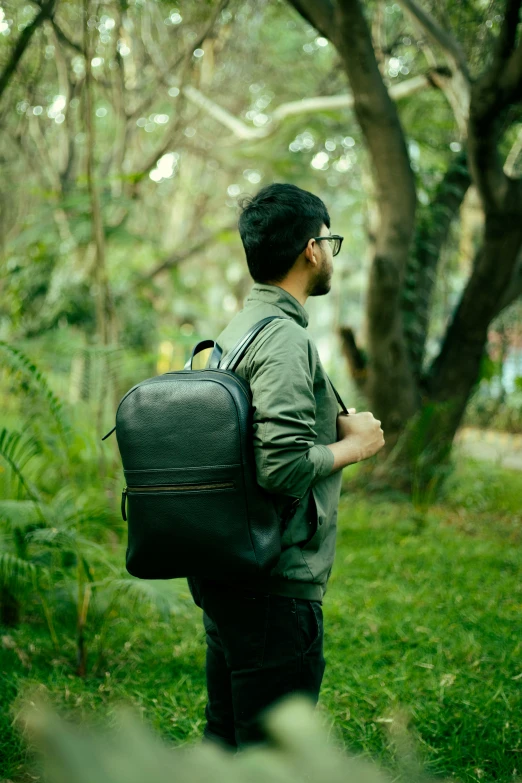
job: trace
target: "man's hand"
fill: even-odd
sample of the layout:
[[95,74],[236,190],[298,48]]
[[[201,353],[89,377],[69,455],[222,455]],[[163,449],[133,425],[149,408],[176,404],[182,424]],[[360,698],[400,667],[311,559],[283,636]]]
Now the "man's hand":
[[382,429],[380,420],[376,420],[371,412],[367,411],[356,414],[354,408],[348,409],[350,416],[343,413],[337,415],[337,433],[339,441],[348,440],[352,443],[359,445],[359,459],[356,461],[361,461],[374,455],[385,445],[384,434]]
[[338,441],[343,439],[347,436],[352,433],[351,427],[348,427],[348,421],[352,419],[356,411],[356,408],[349,408],[348,411],[350,415],[348,416],[343,413],[338,414],[337,419],[337,437]]

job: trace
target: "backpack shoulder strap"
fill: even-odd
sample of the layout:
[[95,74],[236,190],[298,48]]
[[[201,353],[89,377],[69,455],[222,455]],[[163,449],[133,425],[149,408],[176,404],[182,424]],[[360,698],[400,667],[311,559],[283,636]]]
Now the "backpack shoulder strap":
[[[259,332],[272,321],[276,319],[292,320],[283,316],[269,316],[262,319],[252,326],[245,336],[239,340],[236,344],[228,353],[225,359],[221,359],[217,365],[218,369],[227,369],[234,371],[244,356],[249,346]],[[215,348],[211,357],[211,363],[214,356]]]
[[349,415],[348,411],[345,405],[336,389],[333,384],[329,376],[327,376],[338,402],[343,410],[343,414]]
[[[207,368],[231,369],[233,372],[244,356],[249,346],[259,332],[274,319],[292,320],[283,316],[269,316],[255,323],[243,338],[240,339],[227,355],[226,359],[222,363],[222,349],[217,342],[210,340],[206,340],[199,343],[193,350],[191,357],[185,365],[184,369],[192,369],[192,361],[195,355],[201,350],[214,346]],[[328,378],[337,399],[344,413],[348,415],[347,409],[330,379]],[[115,431],[116,427],[114,427],[101,439],[104,440],[108,437]]]
[[[231,369],[233,372],[244,356],[249,346],[257,334],[270,322],[276,319],[292,320],[281,316],[269,316],[255,323],[244,337],[240,339],[227,355],[222,362],[222,349],[216,341],[214,347],[207,368]],[[327,376],[336,397],[344,413],[349,415],[346,407],[340,396],[329,377]]]

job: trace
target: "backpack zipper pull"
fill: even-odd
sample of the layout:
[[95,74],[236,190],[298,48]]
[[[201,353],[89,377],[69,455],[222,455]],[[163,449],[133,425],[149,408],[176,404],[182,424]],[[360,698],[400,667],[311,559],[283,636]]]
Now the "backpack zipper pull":
[[121,511],[122,517],[124,521],[127,521],[126,510],[126,501],[127,489],[125,486],[122,491],[121,506]]

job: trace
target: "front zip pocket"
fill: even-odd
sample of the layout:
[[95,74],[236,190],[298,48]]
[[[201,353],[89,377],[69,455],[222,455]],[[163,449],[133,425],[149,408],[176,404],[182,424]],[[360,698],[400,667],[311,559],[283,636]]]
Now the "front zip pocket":
[[129,492],[133,493],[148,492],[154,493],[164,491],[170,492],[187,491],[215,490],[220,489],[232,489],[236,486],[234,482],[214,482],[210,483],[196,483],[168,485],[156,485],[140,486],[124,487],[122,491],[121,510],[123,520],[127,522],[126,509],[126,497]]

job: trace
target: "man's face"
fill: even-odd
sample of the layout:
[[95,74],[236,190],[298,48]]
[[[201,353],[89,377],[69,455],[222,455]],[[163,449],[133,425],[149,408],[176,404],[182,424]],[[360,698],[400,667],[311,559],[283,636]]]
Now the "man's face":
[[[309,281],[307,295],[310,296],[321,296],[329,293],[331,286],[331,279],[333,272],[333,259],[331,242],[324,240],[319,242],[315,242],[314,249],[315,256],[320,258],[320,263],[316,269],[315,274]],[[318,236],[329,236],[331,232],[324,223]]]

